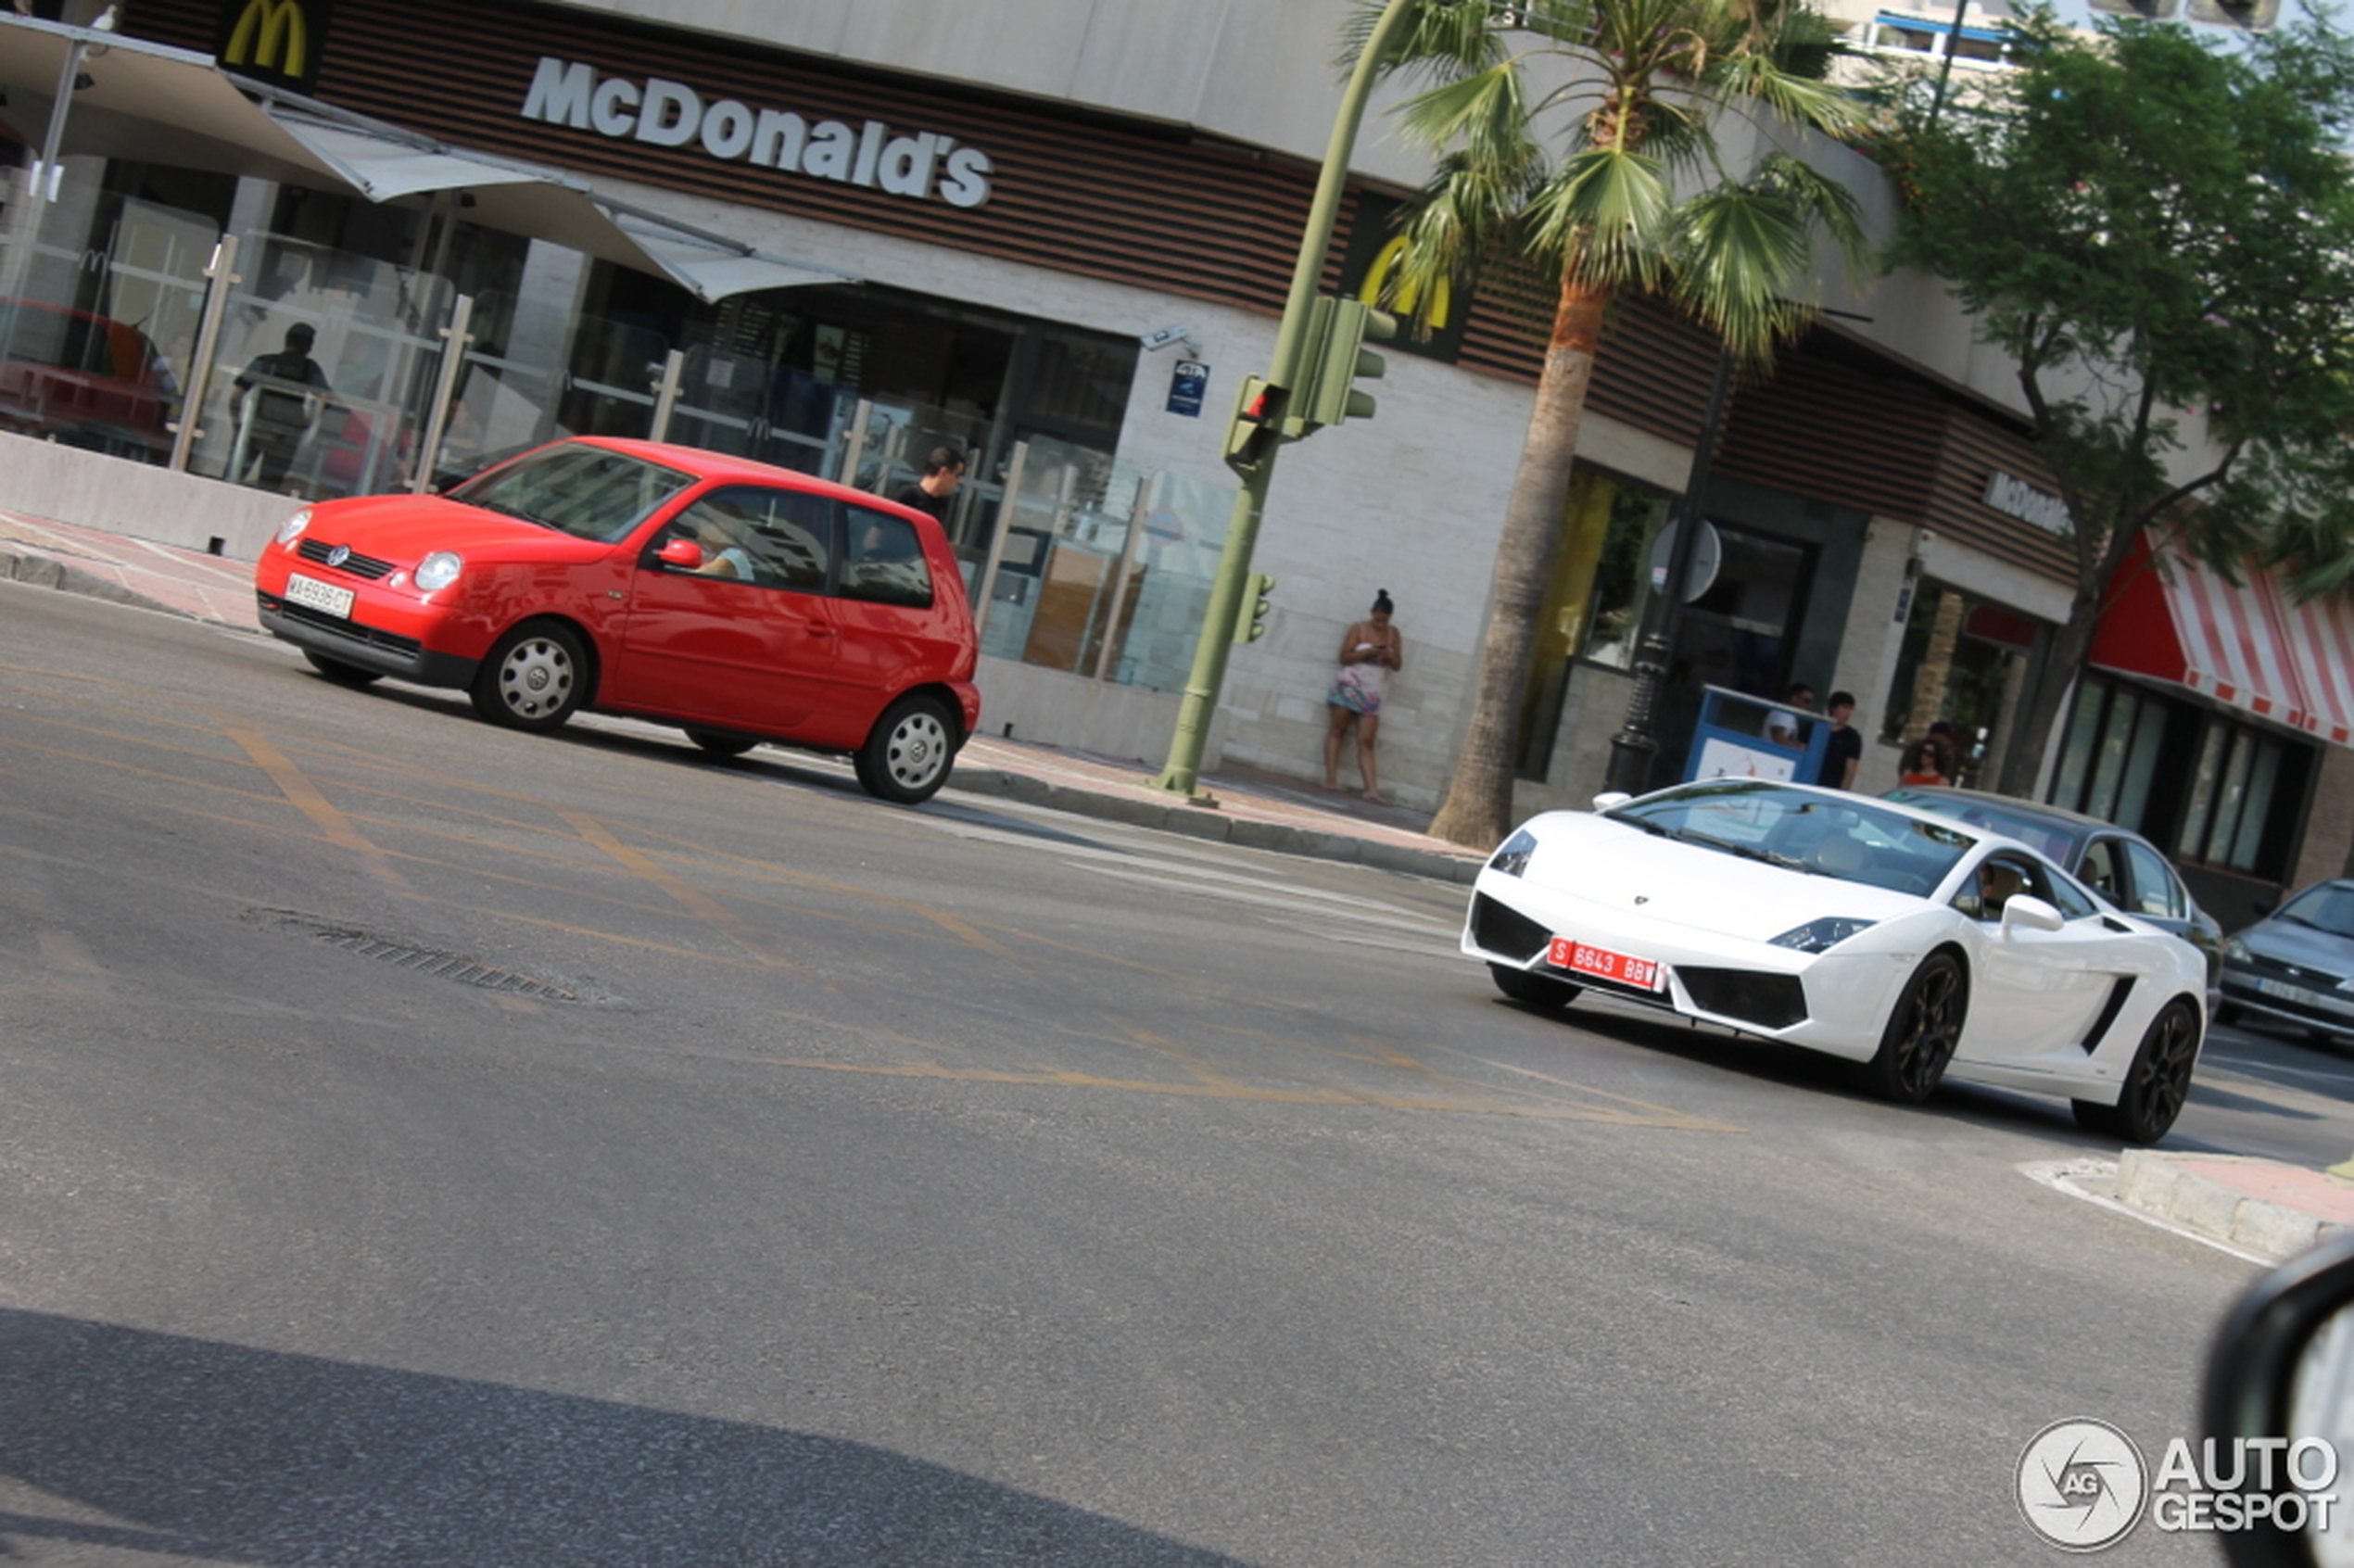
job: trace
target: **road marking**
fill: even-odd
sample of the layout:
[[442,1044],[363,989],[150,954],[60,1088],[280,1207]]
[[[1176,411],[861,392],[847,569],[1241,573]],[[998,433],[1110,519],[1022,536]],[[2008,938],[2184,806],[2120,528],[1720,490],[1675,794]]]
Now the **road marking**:
[[383,850],[362,834],[342,812],[333,805],[307,775],[282,753],[267,738],[222,715],[212,714],[223,733],[239,745],[288,800],[321,828],[330,841],[357,854],[370,873],[402,893],[413,893],[413,887]]
[[720,931],[746,954],[766,966],[802,970],[807,967],[769,953],[747,934],[742,921],[715,899],[668,871],[652,858],[625,844],[597,818],[588,814],[551,804],[549,809],[576,830],[585,841],[596,846],[629,872],[660,890],[680,906]]

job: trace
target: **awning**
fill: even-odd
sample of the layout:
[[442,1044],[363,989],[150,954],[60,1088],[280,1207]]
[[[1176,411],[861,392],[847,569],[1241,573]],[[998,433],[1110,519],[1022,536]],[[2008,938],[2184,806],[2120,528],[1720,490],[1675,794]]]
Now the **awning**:
[[2120,587],[2102,614],[2090,659],[2097,666],[2171,682],[2259,716],[2343,745],[2354,744],[2354,611],[2335,600],[2292,602],[2270,575],[2251,564],[2236,585],[2206,568],[2170,555],[2152,561],[2145,543],[2126,564]]
[[445,191],[467,192],[466,221],[563,245],[632,269],[669,277],[707,302],[758,289],[857,281],[854,275],[781,258],[601,194],[578,175],[450,145],[223,73],[209,56],[90,30],[0,16],[0,86],[6,87],[6,119],[36,150],[43,142],[58,76],[73,41],[95,45],[85,68],[93,84],[74,94],[62,149],[68,154],[128,158],[348,191],[373,203],[408,201]]

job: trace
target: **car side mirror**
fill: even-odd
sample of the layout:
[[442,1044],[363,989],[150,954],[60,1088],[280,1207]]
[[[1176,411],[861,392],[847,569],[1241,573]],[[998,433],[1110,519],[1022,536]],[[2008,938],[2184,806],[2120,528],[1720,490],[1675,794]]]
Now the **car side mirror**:
[[[2322,1536],[2311,1529],[2319,1452],[2299,1465],[2297,1448],[2328,1447],[2336,1456],[2348,1452],[2348,1400],[2354,1396],[2354,1235],[2324,1244],[2273,1269],[2250,1285],[2224,1317],[2208,1355],[2201,1409],[2203,1433],[2215,1453],[2245,1453],[2241,1445],[2285,1446],[2284,1463],[2242,1465],[2236,1473],[2242,1516],[2255,1523],[2221,1537],[2232,1564],[2284,1568],[2343,1561],[2342,1554],[2322,1555]],[[2342,1479],[2335,1457],[2322,1487]],[[2332,1520],[2328,1546],[2343,1541],[2336,1520]]]
[[1626,803],[1635,797],[1624,791],[1604,791],[1592,798],[1592,806],[1597,811],[1607,811]]
[[2002,915],[2002,929],[2006,937],[2015,928],[2044,931],[2059,931],[2067,923],[2061,912],[2050,903],[2031,894],[2015,894],[2005,901]]
[[698,542],[690,538],[674,538],[663,545],[657,552],[657,560],[665,565],[690,571],[700,569],[704,563],[704,553]]

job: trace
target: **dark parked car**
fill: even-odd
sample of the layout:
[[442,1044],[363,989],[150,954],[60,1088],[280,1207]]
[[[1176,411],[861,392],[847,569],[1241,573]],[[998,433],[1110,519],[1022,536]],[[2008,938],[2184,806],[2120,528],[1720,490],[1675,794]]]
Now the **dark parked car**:
[[2234,934],[2223,945],[2221,1022],[2246,1013],[2301,1026],[2322,1041],[2354,1040],[2354,879],[2335,879],[2309,887],[2255,923]]
[[2117,909],[2170,929],[2196,947],[2207,959],[2209,993],[2213,996],[2222,967],[2222,934],[2219,922],[2201,910],[2165,855],[2143,837],[2100,819],[2054,806],[2008,797],[1943,786],[1903,786],[1886,792],[1885,797],[2019,840],[2068,869]]

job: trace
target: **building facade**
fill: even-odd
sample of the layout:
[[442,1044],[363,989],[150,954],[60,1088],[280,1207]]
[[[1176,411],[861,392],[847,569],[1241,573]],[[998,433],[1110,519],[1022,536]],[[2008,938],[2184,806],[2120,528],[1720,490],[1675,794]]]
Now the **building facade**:
[[[153,485],[205,486],[191,540],[236,551],[297,495],[438,484],[503,453],[566,432],[661,436],[892,488],[943,443],[974,455],[954,531],[982,621],[987,729],[1156,763],[1166,747],[1234,495],[1219,452],[1237,385],[1266,364],[1338,89],[1331,62],[1346,0],[1024,0],[1019,20],[928,0],[790,7],[715,1],[127,0],[104,35],[70,0],[0,27],[1,120],[20,141],[4,234],[9,380],[0,505],[58,515]],[[2354,827],[2316,807],[2346,746],[2308,710],[2261,712],[2145,660],[2090,685],[2061,743],[2013,732],[2020,676],[2069,604],[2070,562],[2006,374],[1929,278],[1826,283],[1830,316],[1768,376],[1738,383],[1720,424],[1661,715],[1660,780],[1680,775],[1698,689],[1853,690],[1868,743],[1860,787],[1892,784],[1898,746],[1941,718],[1956,724],[1981,779],[2012,745],[2050,747],[2055,790],[2158,829],[2215,897],[2246,898],[2344,864]],[[1408,641],[1382,730],[1384,788],[1426,808],[1445,790],[1482,631],[1495,538],[1528,414],[1548,304],[1497,288],[1447,303],[1428,340],[1393,345],[1376,416],[1285,449],[1254,561],[1278,582],[1269,637],[1234,652],[1209,755],[1307,778],[1320,772],[1325,695],[1341,631],[1387,588]],[[1569,535],[1524,714],[1523,804],[1579,803],[1599,787],[1651,598],[1665,586],[1659,530],[1694,474],[1716,353],[1697,331],[1634,305],[1612,321],[1595,376]],[[1376,98],[1324,269],[1329,291],[1378,288],[1391,213],[1426,171],[1385,129]],[[298,324],[331,395],[282,467],[235,386]],[[2100,758],[2216,752],[2209,803],[2103,781]],[[1882,221],[1892,194],[1862,158],[1824,146]]]

